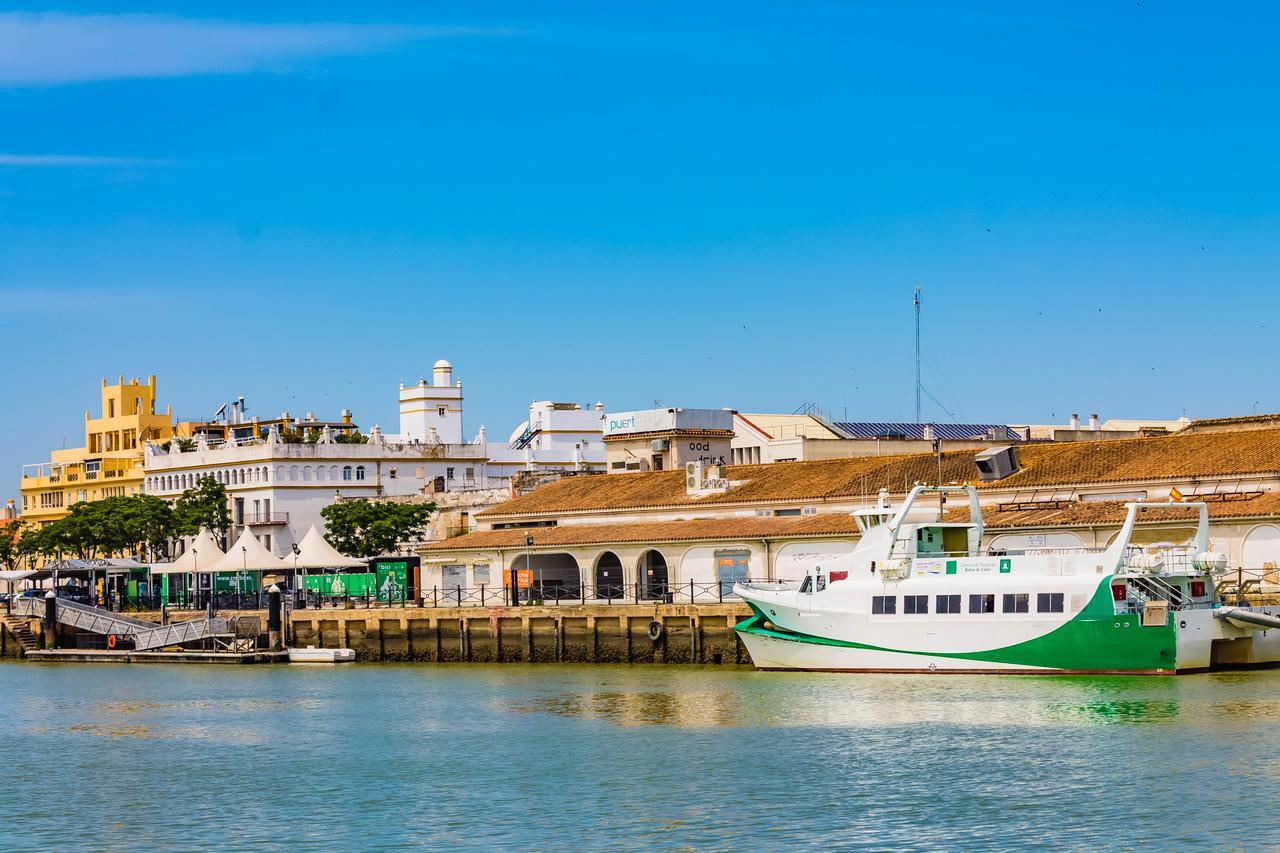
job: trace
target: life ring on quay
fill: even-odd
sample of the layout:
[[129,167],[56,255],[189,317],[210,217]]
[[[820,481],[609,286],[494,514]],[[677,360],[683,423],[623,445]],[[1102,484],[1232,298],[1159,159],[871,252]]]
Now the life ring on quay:
[[110,650],[114,650],[117,646],[118,640],[116,634],[109,634],[107,638],[107,648]]
[[664,627],[662,622],[655,620],[650,622],[648,629],[648,638],[652,641],[657,642],[662,636],[664,631]]

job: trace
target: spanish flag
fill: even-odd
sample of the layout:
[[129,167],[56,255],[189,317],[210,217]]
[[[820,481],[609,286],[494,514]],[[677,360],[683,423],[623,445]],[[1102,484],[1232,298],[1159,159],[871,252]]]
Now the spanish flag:
[[1169,496],[1170,500],[1174,502],[1182,502],[1183,498],[1183,494],[1175,487],[1172,487],[1170,491]]

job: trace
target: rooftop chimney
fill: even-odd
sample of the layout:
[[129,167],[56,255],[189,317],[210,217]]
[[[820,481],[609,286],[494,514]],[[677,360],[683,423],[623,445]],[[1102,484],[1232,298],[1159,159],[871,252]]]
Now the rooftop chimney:
[[932,441],[936,440],[936,434],[933,426],[930,422],[923,426],[922,438],[926,441]]
[[1080,422],[1078,413],[1072,413],[1070,418],[1069,427],[1072,430],[1078,430]]
[[1090,414],[1089,429],[1093,431],[1099,431],[1100,429],[1099,415],[1096,413]]

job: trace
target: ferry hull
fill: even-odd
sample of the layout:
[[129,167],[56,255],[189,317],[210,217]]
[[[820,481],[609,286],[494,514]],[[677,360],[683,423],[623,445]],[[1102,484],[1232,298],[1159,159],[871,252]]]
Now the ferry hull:
[[813,644],[803,641],[743,631],[738,632],[757,669],[826,672],[871,673],[1034,674],[1102,674],[1173,674],[1173,669],[1118,669],[1105,667],[1072,669],[1033,665],[956,659],[923,654]]
[[[1116,655],[1114,646],[1096,646],[1084,636],[1072,655],[1043,663],[998,659],[1013,657],[1006,648],[989,651],[991,659],[983,660],[983,652],[971,652],[961,656],[886,649],[796,634],[770,626],[758,615],[738,626],[738,633],[757,669],[867,673],[1044,674],[1099,674],[1166,675],[1236,669],[1280,667],[1280,630],[1251,630],[1214,617],[1212,609],[1175,613],[1168,627],[1139,630],[1164,632],[1176,649],[1176,655],[1150,654],[1135,649],[1133,654]],[[1258,612],[1280,612],[1280,608],[1258,608]]]

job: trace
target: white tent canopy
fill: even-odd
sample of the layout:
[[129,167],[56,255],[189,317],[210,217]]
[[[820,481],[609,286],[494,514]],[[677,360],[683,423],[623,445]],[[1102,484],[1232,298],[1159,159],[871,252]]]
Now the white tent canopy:
[[[365,568],[368,562],[343,555],[330,545],[317,528],[313,525],[299,544],[299,553],[296,560],[296,568],[303,569]],[[282,560],[287,567],[294,567],[295,561],[292,555],[286,555]]]
[[269,551],[247,527],[224,556],[214,564],[200,570],[219,573],[246,571],[278,571],[289,567],[286,562]]
[[36,570],[2,570],[0,573],[0,580],[4,580],[11,583],[15,581],[27,579],[37,574]]
[[176,560],[167,564],[157,564],[152,567],[152,574],[174,574],[201,573],[211,571],[213,566],[225,556],[209,529],[201,529],[185,553]]

